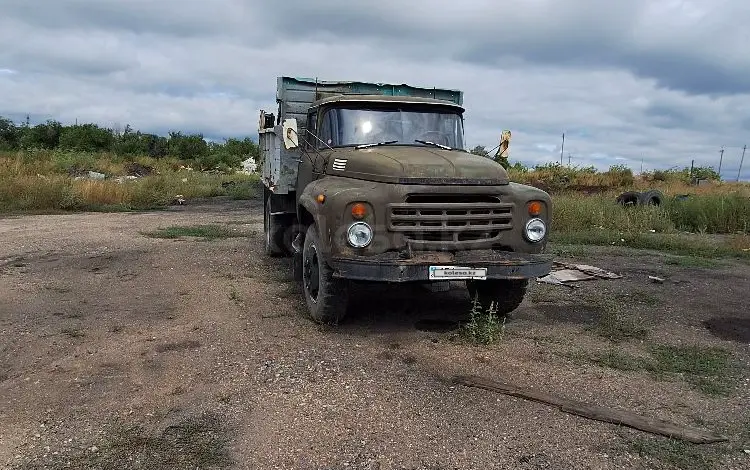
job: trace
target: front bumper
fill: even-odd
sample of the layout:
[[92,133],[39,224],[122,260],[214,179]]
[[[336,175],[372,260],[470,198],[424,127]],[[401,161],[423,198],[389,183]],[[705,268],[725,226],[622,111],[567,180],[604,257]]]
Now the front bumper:
[[553,255],[520,253],[490,250],[475,250],[455,253],[441,252],[414,252],[410,258],[402,259],[395,253],[390,252],[370,257],[334,257],[329,262],[335,277],[353,280],[395,282],[429,281],[429,266],[459,266],[473,268],[486,268],[486,279],[529,279],[547,275],[552,269]]

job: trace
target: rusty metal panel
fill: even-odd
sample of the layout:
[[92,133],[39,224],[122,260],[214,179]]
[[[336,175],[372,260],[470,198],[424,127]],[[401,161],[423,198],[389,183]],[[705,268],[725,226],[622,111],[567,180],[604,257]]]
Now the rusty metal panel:
[[281,104],[281,120],[294,117],[299,121],[304,121],[304,113],[315,100],[337,95],[368,94],[377,95],[404,96],[441,99],[461,105],[463,104],[463,91],[439,88],[418,87],[404,84],[390,84],[353,81],[324,81],[307,78],[277,77],[277,99]]
[[259,145],[261,154],[262,166],[262,179],[265,185],[275,194],[288,194],[295,190],[296,183],[299,154],[297,150],[290,151],[286,150],[280,138],[282,130],[282,126],[277,126],[272,129],[265,129],[259,132]]

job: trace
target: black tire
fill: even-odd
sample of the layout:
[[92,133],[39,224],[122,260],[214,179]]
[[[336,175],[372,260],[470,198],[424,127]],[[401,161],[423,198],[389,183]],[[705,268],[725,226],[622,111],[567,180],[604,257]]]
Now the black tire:
[[271,203],[270,196],[267,194],[264,210],[264,250],[266,255],[274,257],[282,256],[285,254],[284,245],[284,227],[279,223],[279,219],[271,215]]
[[487,312],[493,302],[496,313],[499,317],[504,317],[519,307],[525,296],[528,284],[528,280],[492,279],[486,280],[473,280],[467,281],[467,286],[472,304],[478,294],[478,300],[482,310]]
[[337,324],[345,317],[347,308],[349,288],[347,280],[333,277],[333,271],[327,263],[321,254],[319,237],[316,225],[312,224],[307,228],[303,246],[302,259],[302,288],[310,317],[316,322],[326,324]]
[[641,193],[636,191],[628,191],[619,195],[616,200],[617,203],[624,206],[633,206],[641,204]]
[[640,204],[645,205],[649,205],[660,206],[664,200],[664,195],[658,190],[653,189],[641,193],[640,198]]

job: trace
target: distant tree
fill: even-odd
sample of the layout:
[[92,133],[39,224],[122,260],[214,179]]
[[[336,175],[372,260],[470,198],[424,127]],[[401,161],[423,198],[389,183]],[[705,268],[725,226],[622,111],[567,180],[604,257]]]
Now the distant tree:
[[208,145],[204,139],[202,134],[195,134],[185,135],[178,131],[169,133],[169,155],[185,160],[194,159],[199,159],[208,155],[209,151]]
[[32,148],[55,149],[59,144],[60,137],[63,127],[59,121],[49,120],[44,123],[31,127],[27,125],[22,128],[20,143],[22,147],[26,149]]
[[[692,177],[699,179],[704,179],[720,181],[721,180],[720,176],[716,170],[713,167],[710,166],[706,167],[693,167]],[[690,168],[685,166],[684,172],[690,175]]]
[[223,148],[227,153],[243,157],[243,161],[251,157],[258,159],[260,155],[259,147],[253,140],[248,137],[241,140],[234,138],[227,139],[223,145]]
[[113,151],[115,136],[111,130],[102,128],[95,124],[81,124],[79,125],[66,126],[62,128],[59,140],[59,147],[63,149],[93,152]]
[[523,163],[519,162],[515,162],[506,169],[512,170],[518,173],[527,173],[529,172],[529,168],[524,165]]
[[0,117],[0,150],[14,150],[19,148],[20,142],[20,134],[21,130],[16,126],[14,122],[6,118]]
[[486,157],[489,157],[489,153],[486,149],[485,146],[480,145],[476,145],[472,150],[471,148],[470,153]]

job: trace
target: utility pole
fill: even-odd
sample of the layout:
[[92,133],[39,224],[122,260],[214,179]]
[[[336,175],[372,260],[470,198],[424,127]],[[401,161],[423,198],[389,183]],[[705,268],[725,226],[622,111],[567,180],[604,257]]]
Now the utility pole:
[[748,146],[744,145],[740,164],[738,171],[737,180],[737,182],[739,182],[741,173],[742,166],[744,162],[744,159],[746,148]]
[[571,163],[571,155],[572,154],[568,153],[568,167],[570,167]]
[[719,180],[721,180],[721,170],[723,157],[724,151],[724,147],[723,145],[720,151],[720,161],[718,170]]
[[642,155],[640,170],[640,175],[644,174],[643,173],[643,164],[644,160]]
[[562,166],[563,162],[563,155],[565,138],[565,134],[563,132],[562,137],[562,142],[560,158],[560,163]]

